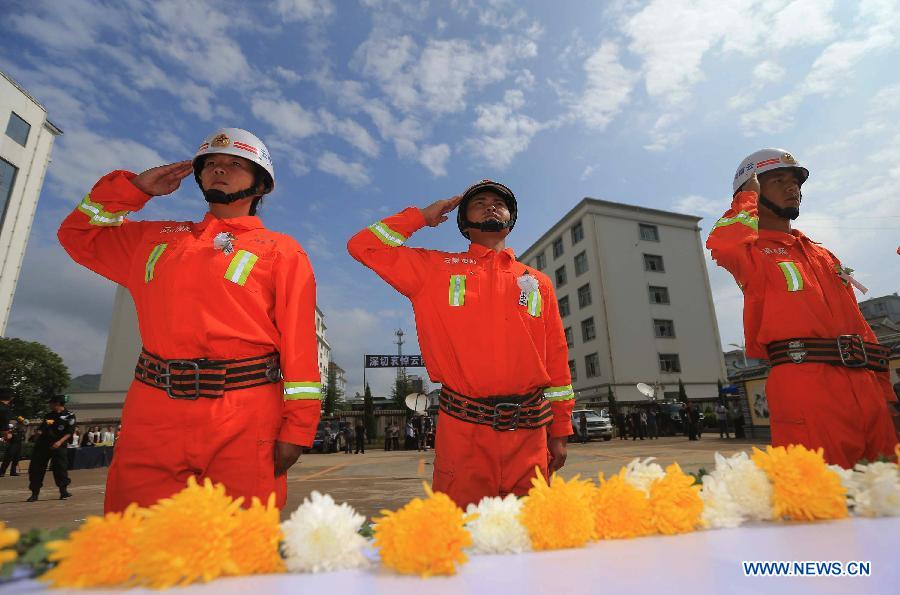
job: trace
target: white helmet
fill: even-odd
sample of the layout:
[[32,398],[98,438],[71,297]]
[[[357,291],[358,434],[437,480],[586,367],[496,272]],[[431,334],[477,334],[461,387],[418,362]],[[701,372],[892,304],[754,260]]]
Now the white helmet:
[[782,149],[774,148],[767,148],[755,152],[743,159],[735,174],[733,182],[733,192],[737,192],[740,187],[755,173],[758,175],[771,170],[782,168],[791,168],[796,170],[799,176],[799,185],[802,186],[809,176],[809,171],[804,167],[788,152]]
[[198,149],[193,160],[193,166],[195,178],[200,186],[199,172],[202,166],[202,157],[209,154],[226,154],[240,156],[259,165],[265,173],[264,188],[263,195],[271,192],[274,187],[274,169],[269,152],[263,142],[253,134],[245,130],[237,128],[221,128],[206,137]]

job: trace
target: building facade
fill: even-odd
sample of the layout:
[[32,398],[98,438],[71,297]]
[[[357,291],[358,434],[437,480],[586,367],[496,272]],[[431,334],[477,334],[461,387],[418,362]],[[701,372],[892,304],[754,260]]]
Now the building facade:
[[553,281],[566,334],[573,384],[579,403],[605,403],[610,387],[618,402],[648,401],[635,387],[640,381],[655,387],[655,399],[676,398],[680,378],[690,399],[713,399],[718,396],[717,381],[727,378],[697,217],[595,199],[585,198],[521,255],[519,260],[543,271]]
[[4,335],[30,231],[55,138],[63,133],[48,120],[46,109],[11,78],[0,71],[0,125],[5,133],[0,136],[0,336]]

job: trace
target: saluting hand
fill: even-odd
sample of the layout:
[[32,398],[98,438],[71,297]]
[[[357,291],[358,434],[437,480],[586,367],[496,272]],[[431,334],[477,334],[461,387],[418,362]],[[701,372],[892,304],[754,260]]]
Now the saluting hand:
[[458,206],[462,199],[461,194],[448,199],[438,200],[427,207],[420,210],[428,226],[435,227],[444,222],[448,219],[447,213],[451,212]]
[[182,180],[193,172],[193,167],[190,159],[179,162],[160,166],[149,169],[130,180],[137,188],[146,194],[153,196],[167,195],[173,192],[179,187]]
[[754,192],[759,196],[761,187],[756,173],[754,172],[748,180],[742,185],[741,191],[747,191]]

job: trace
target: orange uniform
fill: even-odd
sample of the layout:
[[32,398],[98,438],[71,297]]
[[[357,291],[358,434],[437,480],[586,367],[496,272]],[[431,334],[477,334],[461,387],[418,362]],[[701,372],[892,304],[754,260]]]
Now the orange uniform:
[[311,446],[320,412],[321,389],[315,329],[315,282],[310,264],[300,245],[292,238],[265,229],[257,216],[219,219],[209,214],[200,222],[129,221],[126,214],[141,209],[149,198],[130,182],[134,174],[117,170],[102,178],[62,224],[57,236],[74,261],[126,287],[134,298],[144,350],[164,360],[183,359],[242,360],[278,352],[284,382],[267,382],[255,387],[224,391],[219,398],[173,399],[164,390],[135,380],[129,389],[122,414],[122,429],[107,482],[105,511],[120,511],[133,501],[146,506],[181,489],[191,474],[223,483],[231,495],[266,499],[274,490],[280,507],[286,498],[285,476],[274,478],[274,441]]
[[[502,431],[441,414],[438,426],[433,486],[464,506],[487,495],[524,494],[531,486],[535,465],[546,475],[548,464],[547,437],[564,437],[572,433],[571,414],[574,405],[565,338],[553,287],[546,275],[517,261],[511,248],[498,252],[473,243],[465,253],[451,253],[403,247],[408,237],[426,224],[421,211],[413,206],[356,234],[348,243],[349,254],[374,271],[413,303],[419,342],[430,378],[474,400],[499,395],[520,395],[542,389],[552,409],[552,421],[547,428]],[[526,273],[537,279],[538,289],[525,297],[517,280]]]
[[[730,209],[716,224],[706,243],[715,262],[731,272],[744,292],[744,325],[746,352],[749,357],[768,359],[767,345],[773,342],[799,338],[837,339],[839,335],[858,335],[867,342],[876,343],[876,338],[860,312],[851,286],[840,276],[841,264],[835,256],[797,230],[787,233],[758,229],[757,193],[744,191],[737,194]],[[823,447],[828,462],[851,468],[861,457],[872,460],[882,455],[890,456],[897,440],[886,402],[894,400],[887,375],[862,368],[851,368],[823,363],[806,363],[774,365],[767,380],[766,389],[771,417],[772,444],[777,445],[799,443],[814,448]]]

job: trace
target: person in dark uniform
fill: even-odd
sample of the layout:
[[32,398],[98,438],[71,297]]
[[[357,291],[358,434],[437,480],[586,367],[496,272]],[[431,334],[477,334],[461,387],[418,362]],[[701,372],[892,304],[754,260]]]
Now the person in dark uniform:
[[38,429],[29,469],[29,485],[31,492],[31,497],[26,501],[31,502],[37,501],[40,492],[49,462],[51,466],[55,482],[60,491],[60,499],[70,498],[72,494],[68,492],[67,487],[70,483],[70,479],[68,475],[67,444],[73,434],[76,422],[75,415],[66,409],[67,395],[56,395],[50,399],[51,410]]
[[356,446],[355,455],[360,453],[365,454],[365,439],[366,431],[362,421],[358,421],[355,430],[355,442]]
[[0,476],[4,476],[8,467],[10,470],[10,476],[18,475],[17,468],[18,462],[21,456],[22,442],[24,438],[24,430],[21,422],[14,418],[11,404],[14,396],[13,392],[9,387],[0,387],[0,441],[4,446],[3,462],[0,466]]

